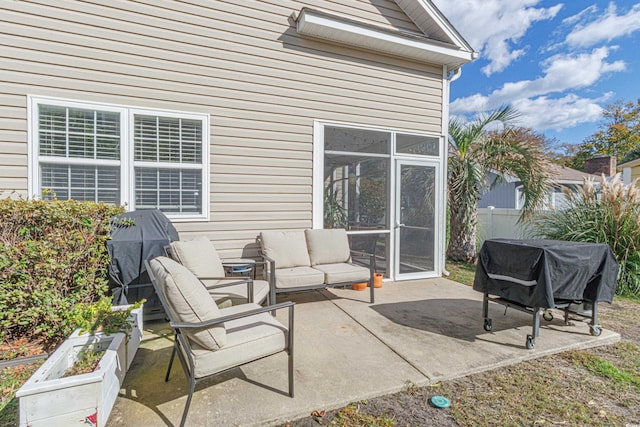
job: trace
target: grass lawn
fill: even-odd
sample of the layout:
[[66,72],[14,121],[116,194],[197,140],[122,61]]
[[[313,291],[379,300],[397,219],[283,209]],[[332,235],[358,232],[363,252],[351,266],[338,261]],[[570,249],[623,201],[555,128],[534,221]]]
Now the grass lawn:
[[473,284],[475,273],[476,266],[475,265],[462,262],[451,261],[447,260],[446,265],[446,269],[450,274],[447,278],[454,281],[470,286]]

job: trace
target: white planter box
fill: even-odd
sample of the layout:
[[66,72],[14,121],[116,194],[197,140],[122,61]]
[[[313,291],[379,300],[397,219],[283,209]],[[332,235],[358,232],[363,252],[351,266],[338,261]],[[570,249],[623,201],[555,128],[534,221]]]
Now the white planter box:
[[[87,420],[95,419],[98,426],[104,426],[120,390],[121,384],[137,350],[142,336],[142,308],[132,311],[133,328],[130,335],[118,333],[109,336],[99,333],[93,336],[85,334],[81,336],[77,330],[59,347],[16,393],[19,403],[19,411],[20,427],[55,426],[88,426]],[[92,344],[96,350],[106,349],[96,371],[85,374],[62,378],[63,373],[75,363],[81,350]]]

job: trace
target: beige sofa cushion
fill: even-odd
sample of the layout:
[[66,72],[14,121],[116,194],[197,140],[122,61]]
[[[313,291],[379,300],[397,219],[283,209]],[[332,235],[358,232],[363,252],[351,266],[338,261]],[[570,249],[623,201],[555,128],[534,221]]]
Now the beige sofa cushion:
[[[201,378],[256,359],[284,350],[287,344],[288,334],[287,329],[268,313],[264,313],[231,321],[225,323],[227,331],[227,345],[214,353],[193,345],[192,352],[195,362],[194,374],[196,378]],[[221,315],[225,316],[258,308],[258,304],[246,304],[221,310]]]
[[292,288],[310,286],[323,285],[325,277],[324,273],[314,268],[308,267],[296,267],[292,268],[276,269],[276,280],[275,287],[279,289],[286,288]]
[[[191,271],[177,262],[167,257],[159,257],[149,262],[152,272],[166,299],[172,315],[177,322],[192,323],[204,322],[220,317],[220,311],[204,286]],[[226,332],[224,324],[200,331],[184,329],[183,333],[194,342],[203,348],[209,350],[217,350],[226,345]]]
[[305,233],[311,266],[349,262],[350,260],[350,250],[347,235],[345,229],[316,229],[312,230],[308,229]]
[[325,284],[334,284],[348,282],[364,282],[370,280],[370,273],[369,269],[364,267],[345,263],[338,263],[334,264],[318,265],[313,268],[324,273]]
[[181,264],[186,267],[198,277],[206,278],[207,277],[225,277],[225,272],[220,258],[214,246],[208,238],[202,236],[189,241],[175,241],[170,244],[171,252],[172,257]]
[[261,233],[260,238],[263,253],[268,257],[274,260],[277,269],[310,266],[310,263],[304,231],[269,231]]

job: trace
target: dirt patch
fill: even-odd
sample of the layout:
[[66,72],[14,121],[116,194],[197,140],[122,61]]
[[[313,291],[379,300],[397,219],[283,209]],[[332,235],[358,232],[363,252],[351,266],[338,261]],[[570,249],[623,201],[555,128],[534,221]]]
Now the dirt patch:
[[600,321],[604,328],[612,330],[621,334],[622,340],[627,340],[640,345],[640,302],[624,299],[615,299],[612,304],[602,303],[598,305],[599,309]]
[[389,426],[424,426],[455,427],[460,426],[451,414],[451,408],[439,409],[429,403],[430,398],[440,392],[439,387],[417,387],[409,386],[406,390],[393,394],[354,403],[350,406],[339,410],[327,411],[322,417],[311,416],[288,423],[283,426],[296,427],[340,426],[348,427],[373,426],[385,427]]
[[18,358],[46,354],[54,349],[56,343],[50,342],[42,339],[38,340],[31,340],[26,337],[6,342],[0,342],[0,361],[6,360],[10,360]]

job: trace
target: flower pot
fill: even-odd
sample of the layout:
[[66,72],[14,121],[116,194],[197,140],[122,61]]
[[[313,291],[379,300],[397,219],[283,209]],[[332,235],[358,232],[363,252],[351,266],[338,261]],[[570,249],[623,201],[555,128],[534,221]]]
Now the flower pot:
[[366,289],[368,285],[368,283],[367,282],[364,282],[360,283],[352,284],[352,289],[355,290],[362,291]]
[[374,288],[381,288],[383,283],[383,274],[379,273],[374,273]]

